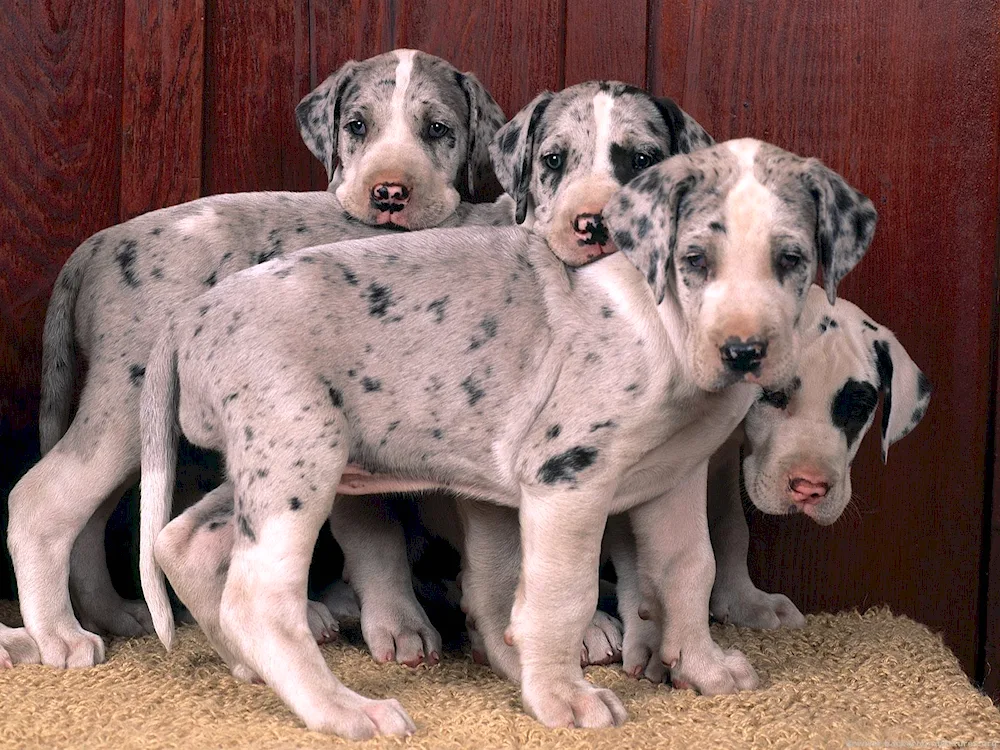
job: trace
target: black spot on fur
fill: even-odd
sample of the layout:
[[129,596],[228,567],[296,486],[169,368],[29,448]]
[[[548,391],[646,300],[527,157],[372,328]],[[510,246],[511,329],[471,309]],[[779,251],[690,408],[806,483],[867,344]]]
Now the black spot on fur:
[[495,318],[487,317],[482,320],[479,325],[483,332],[483,337],[479,338],[473,337],[470,343],[469,350],[476,350],[490,339],[495,338],[497,331],[497,322]]
[[254,437],[254,433],[252,429],[248,424],[244,428],[245,438],[247,443],[252,442]]
[[336,408],[340,409],[343,405],[343,399],[341,391],[331,386],[328,389],[328,394],[332,404]]
[[292,497],[289,501],[289,506],[292,511],[297,511],[302,508],[302,504],[298,497]]
[[154,227],[150,232],[151,235],[156,236],[160,235],[163,232],[162,227]]
[[516,127],[510,127],[500,140],[499,147],[502,152],[509,155],[515,150],[520,133],[520,129]]
[[614,241],[619,249],[625,251],[633,249],[635,246],[635,242],[631,233],[624,231],[619,231],[614,233]]
[[235,399],[239,396],[238,392],[234,392],[229,394],[222,399],[222,405],[225,406],[230,402]]
[[432,430],[432,435],[434,438],[439,440],[443,438],[443,431],[437,427]]
[[863,326],[868,329],[873,331],[877,331],[878,327],[870,321],[862,319]]
[[272,249],[258,253],[256,259],[256,263],[261,264],[266,262],[276,257],[280,254],[280,250]]
[[922,400],[928,397],[932,393],[933,387],[931,383],[925,374],[921,372],[918,377],[918,399]]
[[245,516],[241,514],[238,518],[238,525],[241,533],[252,543],[256,543],[257,539],[251,524]]
[[163,273],[162,268],[157,266],[152,268],[150,273],[151,277],[158,280],[163,278]]
[[389,307],[395,304],[389,287],[372,282],[368,287],[367,298],[369,302],[369,314],[374,317],[384,318]]
[[[869,419],[877,404],[878,392],[872,384],[864,382],[860,382],[850,378],[835,396],[831,406],[831,418],[834,425],[844,432],[849,448],[853,444]],[[888,408],[884,411],[888,415]]]
[[357,277],[352,270],[342,264],[337,264],[341,271],[346,282],[347,283],[352,286],[357,286],[359,282]]
[[601,429],[614,427],[617,424],[612,420],[605,420],[607,421],[592,424],[590,428],[591,433]]
[[365,392],[377,392],[381,390],[381,384],[380,380],[366,376],[360,381]]
[[879,377],[879,387],[884,395],[884,399],[882,411],[882,429],[883,435],[887,432],[891,408],[891,387],[893,371],[893,366],[888,343],[884,341],[876,341],[873,346],[876,353],[876,366]]
[[137,242],[134,240],[126,240],[120,246],[115,256],[115,258],[119,265],[123,281],[128,287],[135,288],[139,286],[140,282],[135,272],[135,263],[137,255]]
[[576,446],[560,454],[550,457],[538,470],[537,477],[540,482],[551,485],[562,482],[574,484],[578,474],[590,466],[597,460],[598,450],[593,447]]
[[145,375],[145,367],[137,364],[132,364],[129,369],[129,375],[131,384],[135,387],[141,386]]
[[428,304],[427,310],[434,313],[436,323],[441,323],[445,318],[446,308],[450,297],[446,296],[435,300]]
[[468,402],[469,406],[473,406],[485,396],[485,392],[482,388],[480,384],[471,374],[462,381],[461,385],[468,395]]
[[708,225],[711,231],[723,234],[727,234],[727,229],[725,225],[719,222],[713,221]]
[[603,318],[611,318],[615,312],[608,306],[605,305],[601,307],[601,314]]
[[557,438],[561,432],[561,425],[557,424],[550,426],[546,432],[546,439],[551,440]]
[[215,271],[213,271],[208,278],[203,281],[203,284],[209,287],[213,287],[217,282],[217,275]]

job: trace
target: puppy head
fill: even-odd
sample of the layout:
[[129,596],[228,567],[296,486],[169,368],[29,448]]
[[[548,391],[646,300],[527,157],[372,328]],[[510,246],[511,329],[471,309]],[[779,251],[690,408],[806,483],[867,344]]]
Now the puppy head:
[[498,105],[471,73],[461,73],[444,60],[415,50],[396,50],[361,62],[349,61],[301,101],[295,112],[304,142],[326,167],[331,187],[349,214],[368,224],[418,229],[436,226],[453,213],[462,196],[469,197],[478,183],[492,174],[488,151],[490,139],[506,119]]
[[824,526],[835,521],[849,502],[852,494],[850,468],[860,443],[872,423],[880,391],[883,397],[882,446],[885,459],[889,446],[909,433],[927,412],[932,387],[890,330],[872,321],[861,309],[843,299],[831,306],[820,288],[812,285],[801,321],[803,337],[813,337],[804,347],[796,379],[782,391],[765,392],[749,412],[744,423],[746,436],[743,470],[745,486],[753,503],[764,512],[777,514],[802,512]]
[[490,148],[496,174],[502,186],[517,201],[517,223],[524,223],[546,238],[554,253],[569,265],[578,266],[615,251],[601,213],[608,198],[632,178],[670,155],[687,152],[712,143],[706,131],[669,99],[657,99],[636,88],[615,82],[586,82],[555,93],[543,92],[497,132]]
[[769,389],[782,389],[795,376],[800,346],[797,324],[812,280],[821,266],[828,293],[834,296],[837,282],[862,258],[874,231],[875,211],[870,201],[817,161],[803,158],[758,141],[743,138],[667,160],[633,180],[609,202],[604,212],[614,241],[647,278],[657,304],[674,310],[683,330],[686,365],[696,385],[712,392],[739,381],[753,382]]

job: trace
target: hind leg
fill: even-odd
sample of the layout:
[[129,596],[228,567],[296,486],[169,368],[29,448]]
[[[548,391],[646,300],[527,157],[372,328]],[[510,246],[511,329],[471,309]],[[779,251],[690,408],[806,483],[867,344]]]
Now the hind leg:
[[115,501],[123,489],[135,480],[139,462],[136,425],[126,419],[116,424],[106,419],[102,429],[93,434],[83,427],[93,412],[85,400],[65,436],[16,485],[9,495],[10,516],[8,542],[18,584],[21,610],[26,629],[37,645],[44,664],[59,667],[86,667],[104,661],[104,644],[98,636],[83,629],[74,615],[69,594],[69,565],[73,544],[86,523],[103,503]]
[[[227,455],[230,472],[235,478],[236,493],[233,555],[222,598],[220,624],[223,635],[239,660],[263,678],[310,729],[360,740],[380,734],[409,734],[416,728],[397,701],[378,701],[365,698],[346,688],[330,671],[309,629],[306,598],[308,570],[319,530],[330,515],[340,475],[348,459],[340,436],[347,430],[341,414],[323,422],[317,407],[298,423],[285,421],[278,414],[252,423],[256,440],[264,443],[273,432],[285,439],[282,448],[265,457],[237,444]],[[307,476],[292,465],[308,454],[316,463]]]
[[117,504],[118,498],[112,497],[102,505],[88,521],[73,546],[70,565],[70,589],[74,605],[82,626],[94,632],[116,636],[135,637],[152,633],[153,627],[149,612],[144,602],[140,600],[126,600],[119,595],[112,582],[107,564],[105,545],[105,531],[109,517]]

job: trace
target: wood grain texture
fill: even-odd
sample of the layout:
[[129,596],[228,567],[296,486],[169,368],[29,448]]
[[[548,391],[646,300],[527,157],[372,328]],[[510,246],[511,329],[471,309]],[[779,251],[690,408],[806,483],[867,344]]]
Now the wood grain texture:
[[1000,62],[997,41],[1000,8],[996,1],[928,3],[920,12],[903,0],[850,3],[704,0],[694,8],[682,104],[719,139],[738,136],[760,137],[799,153],[818,156],[874,200],[881,215],[877,235],[869,254],[840,291],[894,331],[937,387],[927,416],[915,432],[891,450],[887,468],[878,459],[875,437],[868,437],[854,466],[855,506],[837,526],[823,530],[800,520],[753,518],[753,563],[763,588],[784,591],[809,612],[885,603],[942,631],[971,675],[978,622],[977,594],[982,536],[987,409],[990,389],[998,198],[996,125],[1000,102]]
[[94,232],[117,221],[120,167],[122,4],[93,0],[40,0],[5,3],[0,32],[0,142],[4,155],[4,169],[0,171],[0,324],[0,420],[11,430],[36,423],[42,324],[49,294],[59,268],[78,243]]
[[189,0],[159,3],[142,0],[124,0],[124,73],[122,125],[122,162],[120,220],[124,221],[138,214],[198,198],[201,191],[205,0]]
[[259,190],[308,190],[311,186],[311,155],[299,136],[293,109],[310,89],[308,0],[237,0],[207,4],[204,109],[203,194]]
[[396,7],[394,45],[398,47],[415,47],[449,60],[460,70],[473,72],[492,94],[507,115],[511,116],[543,89],[557,89],[563,86],[566,0],[523,0],[511,1],[491,0],[469,3],[464,0],[397,0]]
[[642,88],[646,88],[646,57],[643,53],[647,40],[647,0],[573,0],[568,2],[566,11],[565,86],[596,79],[617,80]]

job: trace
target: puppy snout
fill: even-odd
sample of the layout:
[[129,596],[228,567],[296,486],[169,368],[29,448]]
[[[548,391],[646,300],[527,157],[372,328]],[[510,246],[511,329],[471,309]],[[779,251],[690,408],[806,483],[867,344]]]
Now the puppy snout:
[[813,505],[825,498],[830,488],[830,483],[823,477],[817,474],[801,474],[789,477],[788,489],[792,499],[795,503],[805,505]]
[[731,337],[719,348],[722,361],[730,370],[740,373],[755,373],[759,370],[761,363],[766,356],[768,345],[767,341],[756,338],[742,339]]
[[581,213],[576,215],[572,223],[575,235],[579,243],[585,245],[607,245],[609,241],[609,232],[600,213]]
[[409,199],[411,191],[407,185],[399,182],[380,182],[373,185],[371,189],[371,202],[378,210],[393,212],[402,210]]

